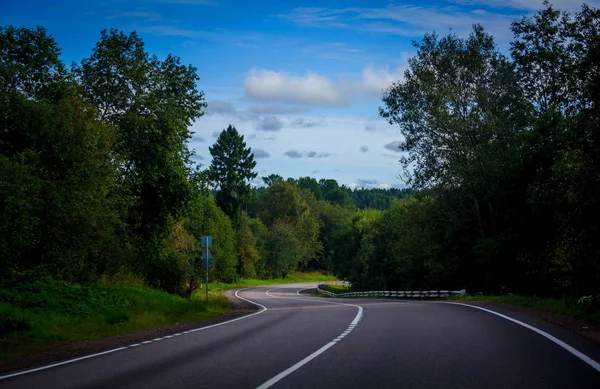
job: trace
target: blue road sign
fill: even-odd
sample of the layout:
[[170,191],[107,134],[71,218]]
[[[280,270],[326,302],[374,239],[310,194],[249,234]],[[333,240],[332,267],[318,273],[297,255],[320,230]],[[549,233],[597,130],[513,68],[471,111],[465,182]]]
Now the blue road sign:
[[208,249],[204,249],[202,252],[201,259],[203,260],[207,260],[213,259],[213,255],[212,254]]
[[203,248],[208,248],[212,247],[212,236],[202,236],[201,239],[201,244]]
[[202,263],[202,269],[207,270],[211,270],[213,265],[211,260],[206,260],[205,258]]

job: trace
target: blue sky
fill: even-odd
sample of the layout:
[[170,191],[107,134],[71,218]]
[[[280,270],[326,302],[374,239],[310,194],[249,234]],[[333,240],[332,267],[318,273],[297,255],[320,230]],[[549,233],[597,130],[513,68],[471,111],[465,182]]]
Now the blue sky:
[[[183,62],[196,65],[200,77],[199,88],[205,92],[208,104],[207,113],[194,124],[194,137],[190,144],[205,166],[211,162],[208,147],[215,141],[215,135],[229,124],[235,125],[255,152],[259,177],[273,173],[287,177],[312,176],[316,178],[333,178],[348,186],[383,187],[402,186],[399,151],[394,147],[401,138],[398,128],[377,117],[382,90],[401,78],[408,58],[413,54],[412,41],[429,31],[467,33],[473,23],[480,23],[495,36],[501,48],[506,49],[511,38],[509,23],[541,7],[542,0],[340,1],[140,0],[135,1],[101,0],[96,2],[64,0],[44,1],[22,0],[3,0],[0,24],[23,26],[43,25],[55,37],[63,50],[63,59],[66,63],[77,62],[88,55],[98,38],[100,29],[113,27],[139,33],[146,43],[147,50],[161,57],[171,53],[181,57]],[[578,0],[556,0],[552,2],[558,8],[576,11],[581,7]],[[599,0],[589,0],[587,4],[599,6]]]

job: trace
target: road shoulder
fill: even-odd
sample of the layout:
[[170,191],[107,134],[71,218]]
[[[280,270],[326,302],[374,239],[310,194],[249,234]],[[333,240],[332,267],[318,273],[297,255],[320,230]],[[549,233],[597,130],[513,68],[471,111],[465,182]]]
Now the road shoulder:
[[502,303],[476,302],[455,301],[458,303],[482,307],[507,316],[537,328],[559,339],[598,362],[600,363],[600,324],[564,315],[552,313],[534,308],[514,304]]
[[4,374],[46,365],[118,348],[193,329],[220,323],[253,313],[257,311],[257,307],[234,296],[235,290],[228,290],[223,293],[232,302],[232,309],[223,315],[199,321],[172,324],[164,327],[127,334],[92,340],[88,340],[59,344],[51,350],[4,360],[0,360],[0,373]]

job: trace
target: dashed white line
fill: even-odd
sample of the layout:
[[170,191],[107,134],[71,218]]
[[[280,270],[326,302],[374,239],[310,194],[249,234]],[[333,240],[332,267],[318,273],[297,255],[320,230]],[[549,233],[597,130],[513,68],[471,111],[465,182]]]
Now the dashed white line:
[[[316,300],[303,298],[302,300],[317,301],[323,303],[327,303],[336,305],[349,306],[358,308],[358,313],[352,321],[346,331],[345,331],[336,338],[308,356],[292,366],[273,377],[261,385],[256,388],[258,389],[265,389],[270,387],[300,368],[326,351],[340,341],[351,332],[362,318],[365,310],[360,306],[352,304],[339,303],[335,302],[320,300],[321,299]],[[274,288],[265,292],[269,297],[288,299],[299,300],[301,299],[294,298],[274,296],[270,294],[270,292],[279,288]],[[296,292],[299,296],[299,291]]]
[[[155,339],[142,342],[97,353],[44,366],[6,375],[0,376],[0,380],[2,380],[10,378],[56,367],[87,359],[96,357],[132,348],[166,339],[167,335],[163,338],[155,338]],[[248,302],[262,309],[254,313],[223,322],[183,332],[170,335],[170,337],[174,337],[198,331],[205,330],[252,317],[264,312],[268,309],[260,304],[245,298],[239,296],[238,292],[254,288],[246,288],[240,289],[235,292],[235,296],[240,299]]]

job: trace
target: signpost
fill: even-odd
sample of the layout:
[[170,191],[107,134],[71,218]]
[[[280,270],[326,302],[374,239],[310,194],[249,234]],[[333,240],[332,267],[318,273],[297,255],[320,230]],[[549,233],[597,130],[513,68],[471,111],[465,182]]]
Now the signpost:
[[212,236],[201,236],[201,244],[204,249],[201,258],[203,261],[202,266],[206,271],[206,298],[208,301],[208,273],[212,266],[212,261],[213,257],[209,250],[210,247],[212,247]]

